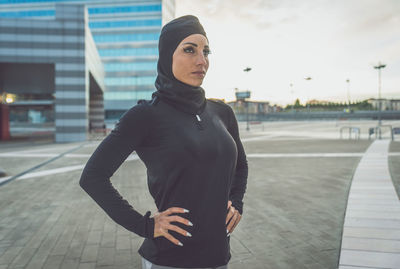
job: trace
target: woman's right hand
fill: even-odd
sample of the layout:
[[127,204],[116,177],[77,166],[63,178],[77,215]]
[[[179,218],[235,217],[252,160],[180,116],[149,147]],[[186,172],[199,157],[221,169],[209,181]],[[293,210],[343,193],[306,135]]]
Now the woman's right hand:
[[191,237],[192,235],[190,233],[175,225],[171,224],[171,222],[178,222],[190,226],[194,225],[188,220],[179,216],[175,215],[169,216],[173,213],[188,213],[189,210],[182,208],[176,207],[172,207],[162,212],[156,212],[154,215],[154,238],[162,236],[169,240],[176,245],[183,246],[181,242],[168,233],[168,230],[172,230],[185,236]]

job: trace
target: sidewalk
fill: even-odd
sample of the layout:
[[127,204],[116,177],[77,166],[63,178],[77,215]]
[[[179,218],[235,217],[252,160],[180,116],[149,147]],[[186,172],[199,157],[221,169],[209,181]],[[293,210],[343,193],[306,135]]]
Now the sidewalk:
[[348,201],[344,226],[340,262],[340,269],[373,268],[400,268],[400,202],[393,185],[388,166],[388,152],[390,140],[376,140],[369,148],[362,158],[353,178]]

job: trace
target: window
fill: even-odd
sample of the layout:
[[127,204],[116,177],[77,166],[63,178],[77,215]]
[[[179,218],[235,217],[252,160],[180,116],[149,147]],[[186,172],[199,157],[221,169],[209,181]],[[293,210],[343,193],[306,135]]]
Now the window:
[[161,6],[162,5],[159,4],[155,5],[135,6],[121,6],[109,7],[89,8],[88,10],[89,14],[95,14],[116,13],[137,12],[154,12],[161,11]]
[[30,17],[49,16],[55,16],[55,11],[53,10],[32,10],[28,11],[14,11],[4,12],[0,12],[0,17],[5,18],[15,18]]
[[67,2],[78,1],[82,1],[80,0],[0,0],[0,4],[12,4],[29,3],[47,2]]
[[151,99],[151,96],[154,91],[115,91],[111,92],[105,92],[104,94],[104,98],[107,100],[128,100],[147,99]]
[[119,49],[100,49],[99,52],[100,56],[127,56],[137,56],[154,55],[158,55],[158,49],[156,48],[123,48]]
[[156,77],[154,76],[147,76],[143,77],[121,77],[109,78],[105,78],[105,84],[108,86],[115,86],[134,85],[145,85],[154,84]]
[[143,34],[129,34],[109,35],[94,35],[93,38],[95,42],[100,42],[98,43],[107,42],[116,42],[137,41],[147,41],[158,40],[159,38],[159,33],[145,33]]
[[161,19],[152,19],[150,20],[139,20],[119,21],[102,21],[90,22],[89,25],[90,28],[108,28],[127,27],[132,27],[153,26],[160,26],[160,28],[162,24]]
[[141,71],[156,70],[157,68],[157,62],[134,62],[132,63],[108,63],[104,64],[104,68],[106,72],[112,72],[117,71],[115,72],[122,71]]

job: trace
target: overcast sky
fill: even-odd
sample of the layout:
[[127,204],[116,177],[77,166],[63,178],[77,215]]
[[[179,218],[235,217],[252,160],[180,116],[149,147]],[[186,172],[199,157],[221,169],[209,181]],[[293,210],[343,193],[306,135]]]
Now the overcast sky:
[[[234,100],[234,88],[252,91],[252,100],[262,100],[283,105],[293,102],[296,97],[303,102],[309,99],[347,101],[347,86],[346,79],[349,79],[350,99],[354,101],[378,96],[378,71],[372,67],[380,61],[388,66],[382,70],[382,98],[400,98],[400,0],[305,0],[299,1],[283,0],[176,0],[176,16],[191,14],[198,16],[206,31],[212,52],[210,56],[210,67],[203,85],[208,97],[223,98],[228,101]],[[248,66],[253,69],[247,73],[242,70]],[[312,77],[306,81],[304,77]]]

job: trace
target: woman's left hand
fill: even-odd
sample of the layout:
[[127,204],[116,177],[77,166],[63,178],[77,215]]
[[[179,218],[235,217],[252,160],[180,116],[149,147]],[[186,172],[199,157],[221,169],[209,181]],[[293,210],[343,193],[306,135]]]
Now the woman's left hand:
[[227,205],[228,212],[226,220],[226,224],[228,224],[227,229],[227,236],[230,236],[231,232],[232,233],[239,222],[241,218],[241,215],[238,210],[236,210],[232,205],[232,203],[229,199],[228,203],[228,207]]

